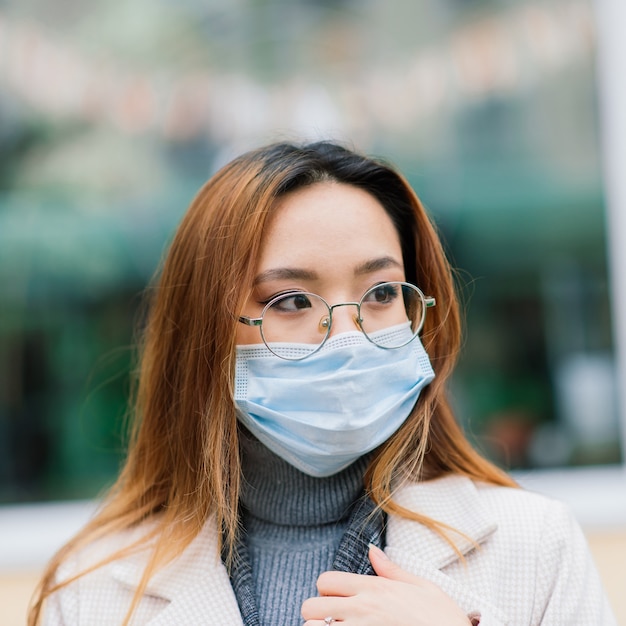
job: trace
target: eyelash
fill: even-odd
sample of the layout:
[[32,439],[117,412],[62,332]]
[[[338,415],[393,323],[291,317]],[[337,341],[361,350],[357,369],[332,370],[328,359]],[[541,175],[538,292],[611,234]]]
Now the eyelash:
[[[257,303],[261,306],[265,307],[270,302],[277,297],[290,294],[311,293],[305,290],[291,289],[286,290],[277,292],[266,298],[257,300]],[[364,290],[362,296],[368,291],[375,288],[380,285],[390,281],[377,281],[369,287]]]
[[303,290],[296,290],[291,289],[283,291],[277,292],[265,299],[258,300],[258,304],[264,307],[271,301],[280,296],[291,294],[308,293]]

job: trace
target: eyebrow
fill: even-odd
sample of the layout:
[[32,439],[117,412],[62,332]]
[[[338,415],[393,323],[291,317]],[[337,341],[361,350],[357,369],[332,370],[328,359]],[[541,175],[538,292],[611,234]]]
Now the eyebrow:
[[274,280],[313,280],[318,278],[317,272],[298,268],[287,268],[275,268],[264,271],[255,277],[254,281],[254,285]]
[[[317,272],[301,268],[293,268],[286,267],[282,268],[273,268],[265,271],[256,276],[254,280],[254,285],[274,280],[315,280],[319,278]],[[404,266],[393,258],[388,256],[367,260],[355,268],[354,273],[357,276],[364,275],[388,268],[401,268]]]
[[365,262],[355,268],[355,275],[362,275],[385,269],[394,268],[398,268],[402,269],[404,266],[392,257],[388,256],[372,259]]

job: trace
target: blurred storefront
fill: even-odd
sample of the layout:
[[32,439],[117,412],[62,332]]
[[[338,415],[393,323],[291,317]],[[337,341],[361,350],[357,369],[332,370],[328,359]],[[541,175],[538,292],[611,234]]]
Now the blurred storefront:
[[[7,1],[0,7],[0,504],[93,499],[113,479],[123,454],[126,407],[134,363],[135,328],[141,324],[141,300],[178,220],[201,183],[226,160],[246,148],[277,139],[332,138],[388,158],[403,170],[437,222],[458,275],[468,333],[451,391],[458,414],[479,448],[531,485],[568,498],[568,477],[598,476],[600,498],[625,484],[626,405],[620,395],[620,322],[617,318],[614,247],[621,245],[609,208],[615,197],[608,189],[601,85],[620,76],[606,77],[598,69],[601,46],[598,11],[610,9],[611,1],[569,0],[384,2],[245,0],[230,3],[170,2],[48,3]],[[622,492],[623,504],[601,503],[598,525],[626,524],[626,491]]]

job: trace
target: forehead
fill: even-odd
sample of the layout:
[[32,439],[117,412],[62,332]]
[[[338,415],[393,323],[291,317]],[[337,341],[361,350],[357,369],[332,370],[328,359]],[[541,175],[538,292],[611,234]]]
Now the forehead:
[[355,255],[362,257],[387,255],[401,257],[400,237],[389,215],[377,199],[366,191],[346,184],[331,182],[322,182],[291,192],[278,200],[275,213],[263,236],[259,266],[263,269],[269,263],[292,262],[302,263],[315,261],[320,262],[324,258],[332,258],[336,263]]

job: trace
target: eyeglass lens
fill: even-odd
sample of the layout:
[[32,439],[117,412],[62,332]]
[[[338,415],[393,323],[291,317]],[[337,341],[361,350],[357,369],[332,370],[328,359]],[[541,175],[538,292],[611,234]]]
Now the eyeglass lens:
[[305,343],[317,345],[321,344],[329,333],[329,328],[323,323],[328,319],[330,312],[326,302],[320,297],[314,294],[301,292],[299,293],[287,294],[275,300],[267,306],[263,315],[262,330],[263,337],[266,343],[283,342]]
[[[425,312],[423,296],[419,290],[413,286],[405,283],[390,282],[374,286],[365,293],[360,302],[360,317],[356,321],[371,342],[386,348],[396,348],[408,343],[421,329]],[[331,309],[321,297],[315,294],[303,292],[298,292],[284,295],[269,303],[264,312],[261,329],[265,343],[289,342],[309,344],[316,347],[322,344],[330,331],[332,315]],[[402,325],[404,332],[398,333],[384,333],[380,332]],[[410,332],[407,340],[406,325],[410,321]],[[357,318],[357,309],[355,305],[353,316]]]

